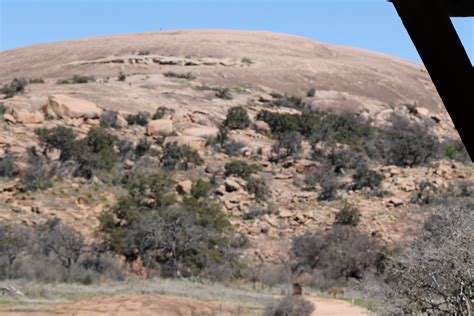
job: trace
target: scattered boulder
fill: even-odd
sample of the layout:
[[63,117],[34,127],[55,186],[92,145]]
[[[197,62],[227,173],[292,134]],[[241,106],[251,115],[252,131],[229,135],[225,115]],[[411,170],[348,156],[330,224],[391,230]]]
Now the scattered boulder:
[[57,117],[62,118],[66,117],[75,118],[99,118],[103,111],[103,110],[96,105],[96,103],[82,99],[77,98],[66,95],[53,95],[48,99],[48,104],[43,107],[43,111],[47,117]]
[[267,133],[271,131],[271,129],[269,125],[266,122],[258,120],[253,123],[254,130],[260,133]]
[[201,137],[189,136],[168,136],[167,138],[166,136],[164,143],[165,145],[169,143],[177,143],[177,145],[182,146],[188,146],[194,149],[199,150],[204,148],[206,144],[206,140],[205,139]]
[[38,124],[43,122],[44,121],[44,117],[43,113],[39,112],[22,111],[18,110],[13,110],[12,114],[14,118],[15,118],[17,122],[31,124]]
[[404,204],[403,200],[400,199],[395,197],[393,197],[389,199],[386,204],[387,207],[398,207],[403,205]]
[[172,133],[174,129],[172,120],[166,119],[159,119],[157,120],[152,120],[148,123],[146,131],[147,135],[152,136],[158,136],[163,134],[164,133]]
[[8,123],[13,123],[13,124],[17,122],[15,118],[10,114],[3,114],[3,119]]
[[181,195],[185,195],[190,194],[191,190],[193,184],[191,180],[186,180],[179,182],[176,187],[176,191]]
[[227,179],[226,177],[224,184],[226,192],[230,192],[239,191],[243,189],[242,185],[239,182],[236,178],[232,177],[228,177]]

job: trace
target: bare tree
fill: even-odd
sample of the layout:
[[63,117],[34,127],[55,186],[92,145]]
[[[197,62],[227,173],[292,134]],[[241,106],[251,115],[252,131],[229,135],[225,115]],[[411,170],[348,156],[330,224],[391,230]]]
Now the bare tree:
[[472,201],[452,200],[442,205],[436,214],[429,218],[425,225],[425,232],[423,236],[404,249],[400,254],[391,258],[387,271],[387,296],[394,313],[402,313],[415,314],[421,312],[426,312],[432,314],[471,315],[474,301],[474,209]]

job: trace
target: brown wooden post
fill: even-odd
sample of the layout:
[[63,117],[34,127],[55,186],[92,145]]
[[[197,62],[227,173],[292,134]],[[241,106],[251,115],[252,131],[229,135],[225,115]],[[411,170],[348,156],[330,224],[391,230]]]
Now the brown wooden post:
[[428,71],[447,110],[472,160],[474,156],[474,118],[467,113],[474,111],[474,73],[472,65],[452,23],[444,0],[391,0],[399,15]]

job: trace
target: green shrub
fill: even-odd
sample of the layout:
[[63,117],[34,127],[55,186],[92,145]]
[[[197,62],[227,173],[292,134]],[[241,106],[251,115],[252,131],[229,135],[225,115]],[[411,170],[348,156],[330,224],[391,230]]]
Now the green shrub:
[[259,169],[258,165],[254,164],[250,164],[242,160],[234,160],[225,164],[225,176],[235,175],[244,179],[248,179],[252,173],[256,173]]
[[135,153],[136,157],[141,157],[148,153],[151,147],[151,143],[145,138],[142,138],[137,144],[135,147]]
[[467,152],[462,141],[458,140],[454,140],[452,141],[447,142],[443,145],[444,147],[444,155],[448,158],[453,160],[457,160],[463,162],[469,162],[470,160],[469,154]]
[[335,220],[335,224],[344,225],[357,226],[360,220],[360,211],[355,207],[351,205],[346,203],[339,211],[336,215]]
[[9,153],[4,156],[4,157],[0,159],[0,177],[11,178],[17,174],[18,173],[18,169],[16,165],[16,160],[14,156]]
[[398,116],[394,116],[392,119],[392,127],[386,132],[386,136],[384,144],[386,161],[389,164],[393,164],[399,166],[408,166],[412,167],[426,163],[436,156],[440,146],[435,136],[429,132],[428,127],[415,123],[411,123],[405,118]]
[[147,125],[150,118],[150,113],[141,111],[143,112],[138,112],[138,113],[134,115],[130,115],[127,117],[127,121],[129,125],[138,125],[145,126]]
[[309,89],[306,94],[308,98],[309,97],[314,97],[316,93],[316,88],[313,87]]
[[226,120],[224,122],[224,126],[225,126],[230,129],[245,129],[249,127],[251,123],[251,122],[246,109],[241,106],[230,108],[227,114]]
[[73,75],[73,77],[69,79],[61,79],[57,81],[57,84],[83,84],[91,82],[95,82],[95,77],[93,76],[87,76],[77,75]]
[[1,87],[0,89],[0,93],[3,93],[5,96],[5,98],[10,98],[16,95],[25,91],[25,87],[26,87],[28,83],[25,79],[21,78],[20,79],[16,78],[13,81],[8,84],[3,85],[2,89]]
[[213,201],[203,196],[202,183],[199,192],[200,198],[185,198],[182,203],[175,200],[170,175],[166,174],[151,174],[146,173],[134,177],[127,186],[128,194],[120,199],[114,207],[100,216],[100,230],[103,234],[108,245],[123,256],[130,262],[140,258],[144,266],[150,269],[160,269],[160,276],[167,277],[208,275],[209,271],[213,269],[217,270],[225,266],[232,267],[229,271],[230,277],[237,271],[233,268],[238,266],[238,246],[232,242],[228,220],[221,210],[220,206]]
[[41,84],[45,83],[45,80],[42,78],[32,78],[28,80],[28,83],[31,84]]
[[300,110],[304,110],[307,106],[307,104],[300,98],[293,96],[289,97],[285,95],[284,97],[279,98],[272,102],[272,105],[278,107],[283,107],[292,108]]
[[275,155],[272,160],[276,162],[285,159],[289,157],[293,157],[298,158],[300,154],[304,151],[302,145],[303,137],[297,132],[293,131],[289,131],[278,135],[278,142],[273,146],[272,151]]
[[231,100],[233,98],[231,93],[230,89],[226,87],[227,88],[217,88],[216,91],[215,96],[221,99],[227,100]]
[[252,176],[248,178],[246,188],[247,192],[254,195],[257,201],[266,200],[270,193],[270,192],[266,183],[263,179],[257,178]]
[[22,175],[20,182],[20,186],[22,190],[26,191],[30,191],[43,190],[53,185],[51,180],[54,175],[45,157],[44,157],[37,153],[35,147],[28,148],[28,166]]
[[364,275],[374,269],[377,262],[380,251],[380,247],[376,241],[359,231],[354,227],[350,225],[333,225],[331,230],[319,229],[314,232],[308,232],[303,235],[295,237],[293,239],[291,251],[292,263],[292,270],[297,273],[305,271],[311,273],[319,271],[327,278],[331,280],[335,280],[342,279],[347,281],[349,278],[360,280],[364,278]]
[[163,106],[159,106],[161,107],[158,107],[154,114],[153,113],[152,119],[155,120],[159,119],[163,119],[164,117],[167,113],[174,113],[174,110]]
[[60,156],[60,161],[66,161],[74,158],[77,153],[77,147],[76,136],[71,128],[62,126],[58,126],[50,129],[42,128],[35,129],[35,132],[39,139],[42,144],[48,149],[52,148],[57,149],[61,151]]
[[439,193],[440,193],[438,189],[434,184],[429,181],[422,181],[422,182],[418,184],[418,189],[414,192],[413,193],[411,197],[411,202],[414,203],[421,205],[429,205],[437,202]]
[[381,183],[384,178],[383,174],[377,172],[368,168],[365,164],[363,164],[357,167],[356,172],[353,176],[354,182],[351,188],[355,190],[359,190],[366,187],[372,189],[376,189],[380,187]]
[[197,78],[190,72],[186,73],[178,73],[170,71],[169,71],[162,74],[166,77],[176,78],[181,79],[193,80]]
[[169,170],[177,170],[175,169],[183,170],[187,170],[193,165],[202,165],[204,162],[196,150],[186,145],[180,146],[175,143],[167,143],[163,149],[163,155],[161,161],[163,168]]
[[117,78],[118,81],[125,81],[127,77],[125,73],[121,72],[119,72],[119,74]]
[[103,112],[103,113],[100,117],[100,126],[104,128],[119,128],[118,121],[118,117],[119,113],[116,111],[106,110],[108,111]]
[[264,316],[309,316],[313,314],[315,307],[310,301],[306,300],[301,296],[287,296],[277,301],[272,303],[265,308]]
[[240,155],[242,148],[244,148],[246,146],[244,142],[233,140],[231,140],[222,145],[223,152],[230,156],[236,156]]
[[209,193],[212,188],[212,184],[209,182],[201,179],[197,179],[199,180],[193,184],[191,190],[191,195],[196,199],[205,198],[209,196]]
[[6,113],[8,109],[7,108],[4,104],[3,102],[1,103],[0,104],[0,118],[2,118],[5,113]]

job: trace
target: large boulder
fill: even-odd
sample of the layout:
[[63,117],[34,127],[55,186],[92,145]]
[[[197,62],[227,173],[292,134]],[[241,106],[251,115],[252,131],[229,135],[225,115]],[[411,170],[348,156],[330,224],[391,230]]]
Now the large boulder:
[[194,149],[199,150],[204,148],[206,144],[206,140],[205,139],[201,137],[189,136],[169,136],[165,138],[164,145],[171,143],[177,143],[177,145],[182,146],[188,146]]
[[183,132],[183,135],[190,136],[200,137],[205,138],[214,138],[217,136],[218,132],[218,128],[212,127],[208,127],[205,126],[201,127],[197,127],[185,129]]
[[46,115],[52,117],[58,117],[62,118],[66,117],[73,118],[87,118],[91,119],[100,117],[103,111],[102,109],[98,107],[96,103],[82,99],[77,98],[66,95],[54,95],[49,98],[48,103],[43,109]]
[[43,122],[45,118],[44,117],[43,113],[39,112],[22,111],[18,110],[14,110],[12,113],[13,117],[15,118],[17,122],[23,123],[38,124]]
[[171,120],[167,119],[159,119],[157,120],[153,120],[148,123],[146,133],[147,131],[147,135],[152,136],[158,136],[163,134],[172,133],[174,129],[173,127],[173,123]]

